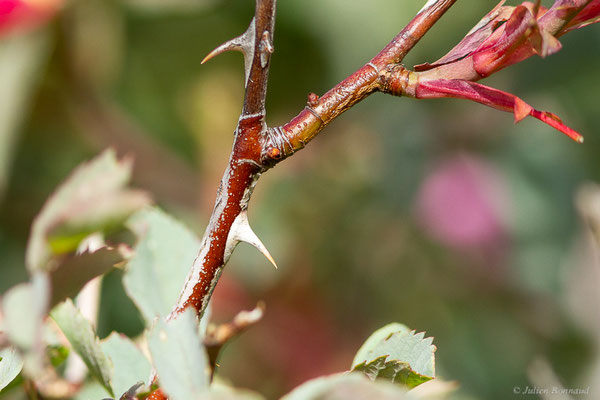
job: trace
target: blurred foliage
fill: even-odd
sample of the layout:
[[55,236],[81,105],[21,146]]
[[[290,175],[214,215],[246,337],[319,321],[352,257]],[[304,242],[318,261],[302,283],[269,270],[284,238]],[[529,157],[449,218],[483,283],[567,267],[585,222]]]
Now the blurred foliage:
[[[281,267],[275,272],[253,248],[238,246],[215,292],[213,318],[224,321],[262,299],[267,302],[266,318],[225,349],[217,375],[272,398],[315,376],[346,370],[362,341],[376,328],[396,319],[435,337],[438,376],[461,383],[456,398],[501,399],[513,397],[513,387],[531,385],[530,367],[535,359],[544,358],[565,387],[591,387],[591,397],[600,395],[600,362],[598,358],[598,263],[587,225],[581,222],[573,201],[578,188],[586,181],[600,181],[600,115],[598,110],[600,28],[594,25],[561,38],[564,48],[548,59],[533,58],[507,69],[485,82],[516,94],[534,106],[554,112],[587,137],[585,145],[577,145],[535,120],[513,125],[511,116],[468,102],[445,100],[420,102],[375,94],[340,118],[303,151],[263,176],[251,203],[250,222]],[[253,2],[238,0],[178,0],[171,8],[149,0],[72,0],[45,26],[1,38],[0,70],[17,74],[9,81],[1,80],[0,115],[11,116],[0,125],[0,250],[0,293],[27,279],[24,255],[31,224],[51,192],[77,164],[106,148],[134,156],[133,185],[152,193],[157,202],[200,234],[206,223],[229,151],[243,96],[243,68],[240,54],[225,54],[200,67],[200,61],[213,47],[245,30],[253,13]],[[374,55],[422,7],[422,0],[357,2],[307,0],[279,3],[267,107],[271,124],[287,121],[304,107],[307,92],[323,93]],[[437,59],[460,39],[497,1],[457,3],[404,61],[409,65]],[[136,337],[143,328],[140,315],[125,296],[118,270],[104,278],[98,331],[102,337],[115,329]],[[493,235],[475,228],[460,246],[448,236],[463,222],[452,217],[478,218],[460,207],[494,216]],[[443,181],[441,195],[429,202],[425,185],[456,160],[492,173],[470,175],[467,167]],[[452,201],[454,182],[467,182],[476,194],[467,201]],[[440,226],[428,226],[424,217],[432,208],[445,210]]]

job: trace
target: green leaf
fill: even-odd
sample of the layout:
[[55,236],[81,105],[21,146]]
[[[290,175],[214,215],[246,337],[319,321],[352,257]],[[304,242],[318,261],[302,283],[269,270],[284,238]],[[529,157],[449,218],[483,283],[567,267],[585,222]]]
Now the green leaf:
[[364,373],[370,380],[383,379],[396,383],[401,383],[406,385],[411,388],[415,387],[434,378],[433,377],[421,375],[412,370],[408,363],[397,360],[389,360],[387,356],[381,356],[370,362],[363,362],[353,367],[353,371],[358,371]]
[[21,351],[24,362],[24,374],[35,379],[42,377],[49,362],[46,354],[43,342],[44,328],[44,320],[48,309],[49,289],[49,280],[47,274],[38,272],[33,274],[30,282],[17,285],[8,290],[2,298],[2,313],[4,314],[3,327],[10,342]]
[[127,223],[140,238],[135,248],[135,255],[129,260],[124,278],[124,285],[127,292],[141,311],[148,325],[158,316],[165,316],[169,314],[176,302],[185,280],[197,254],[200,244],[195,235],[182,224],[158,209],[155,208],[138,212]]
[[158,376],[161,388],[167,393],[172,400],[186,400],[199,398],[208,388],[209,381],[207,357],[199,336],[195,314],[193,310],[189,309],[167,323],[161,317],[148,334],[148,343],[154,366]]
[[301,385],[288,394],[281,398],[281,400],[361,400],[369,399],[388,400],[392,400],[415,399],[407,394],[407,390],[400,386],[384,381],[372,381],[362,374],[354,373],[344,373],[342,374],[335,374],[311,380]]
[[125,393],[138,382],[147,380],[151,372],[151,367],[150,363],[137,346],[126,336],[114,332],[101,342],[101,347],[104,352],[111,360],[113,365],[112,384],[116,397],[119,397]]
[[34,221],[26,252],[26,265],[30,271],[48,269],[48,262],[53,254],[61,254],[74,251],[82,239],[93,232],[108,230],[122,224],[128,216],[149,203],[149,197],[143,192],[124,188],[131,175],[131,164],[129,160],[118,161],[113,150],[107,150],[90,162],[80,165],[51,195]]
[[101,384],[94,380],[87,380],[84,384],[71,400],[102,400],[106,399],[107,394],[105,388]]
[[412,387],[431,379],[435,376],[435,358],[434,353],[436,349],[432,343],[434,338],[425,338],[423,333],[416,334],[405,326],[401,324],[394,323],[381,328],[370,336],[357,353],[352,364],[354,369],[360,369],[369,376],[382,377],[394,370],[398,369],[398,379],[408,371],[399,367],[403,363],[408,364],[410,372],[406,377],[408,385]]
[[203,395],[202,400],[264,400],[264,397],[260,394],[250,390],[232,387],[216,377],[211,383],[209,391]]
[[111,383],[111,374],[112,366],[110,361],[104,353],[89,321],[84,317],[81,314],[70,299],[54,308],[51,315],[66,337],[74,350],[82,359],[88,368],[89,372],[98,380],[111,395],[113,394]]
[[79,254],[65,257],[50,273],[52,292],[50,303],[50,308],[57,304],[68,297],[75,297],[87,282],[94,278],[107,272],[116,264],[122,260],[122,257],[116,249],[104,247],[94,252],[86,252]]
[[364,361],[371,361],[374,357],[370,354],[374,348],[376,348],[391,335],[404,332],[409,333],[410,329],[404,325],[399,323],[391,323],[377,330],[371,334],[358,351],[352,363],[352,367]]
[[0,391],[13,381],[18,375],[22,369],[24,363],[17,350],[13,348],[6,348],[1,350],[0,351]]

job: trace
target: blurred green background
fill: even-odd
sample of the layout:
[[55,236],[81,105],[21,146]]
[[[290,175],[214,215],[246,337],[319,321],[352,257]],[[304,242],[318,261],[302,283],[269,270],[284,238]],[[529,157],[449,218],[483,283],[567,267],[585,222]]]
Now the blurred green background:
[[[555,112],[587,138],[580,146],[535,119],[513,125],[513,116],[460,100],[416,101],[375,94],[339,118],[305,149],[263,176],[251,202],[250,221],[279,264],[277,272],[252,248],[240,244],[227,267],[214,296],[214,318],[221,322],[265,299],[267,307],[265,319],[228,346],[220,362],[219,376],[274,398],[309,378],[348,369],[355,352],[370,332],[394,320],[435,337],[439,376],[460,382],[457,399],[504,399],[517,397],[512,388],[560,382],[567,388],[590,388],[590,399],[600,395],[599,302],[600,265],[586,210],[600,205],[600,196],[582,196],[581,187],[600,180],[600,73],[600,26],[591,26],[562,37],[563,50],[547,59],[533,58],[497,74],[484,83],[516,94],[539,109]],[[212,48],[247,29],[255,3],[247,0],[71,0],[48,24],[27,32],[4,34],[0,39],[0,293],[26,278],[24,251],[31,223],[49,194],[77,164],[110,147],[135,157],[134,185],[152,193],[156,202],[201,234],[207,222],[216,189],[227,160],[243,97],[243,62],[240,54],[224,54],[201,66],[200,61]],[[300,0],[279,2],[267,105],[268,119],[272,126],[287,121],[304,107],[308,92],[322,94],[377,53],[423,5],[423,0],[393,1]],[[404,61],[407,66],[441,58],[497,1],[459,1]],[[135,337],[143,327],[138,313],[123,292],[118,271],[105,276],[98,332],[102,338],[115,329]]]

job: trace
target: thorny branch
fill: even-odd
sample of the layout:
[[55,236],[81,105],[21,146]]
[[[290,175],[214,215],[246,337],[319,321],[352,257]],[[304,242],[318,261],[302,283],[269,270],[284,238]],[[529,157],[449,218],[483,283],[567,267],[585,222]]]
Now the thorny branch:
[[244,106],[236,129],[232,153],[218,191],[214,209],[197,258],[182,290],[179,301],[171,313],[171,319],[189,305],[195,307],[199,315],[203,314],[224,266],[239,241],[246,241],[258,248],[273,263],[271,256],[250,228],[247,217],[248,202],[258,178],[265,171],[302,148],[335,118],[358,102],[376,91],[418,98],[453,97],[469,99],[506,111],[514,112],[516,121],[530,115],[542,120],[577,140],[582,141],[580,134],[565,126],[555,115],[534,109],[517,97],[473,82],[485,77],[505,67],[537,54],[544,56],[560,50],[560,44],[556,38],[568,31],[598,21],[599,0],[558,0],[550,10],[529,2],[515,7],[503,6],[504,0],[487,15],[449,54],[433,64],[422,64],[413,71],[407,69],[399,62],[457,0],[430,0],[410,23],[381,51],[366,64],[321,97],[311,93],[306,107],[288,123],[278,127],[267,127],[265,120],[265,101],[270,57],[273,51],[275,8],[276,0],[257,0],[255,16],[246,32],[214,50],[204,61],[227,50],[238,50],[244,54],[246,69],[246,88]]
[[246,63],[246,89],[243,109],[234,136],[234,143],[228,166],[222,179],[208,227],[202,240],[200,252],[193,265],[177,304],[171,314],[170,319],[189,306],[195,307],[199,315],[203,314],[224,266],[236,245],[241,241],[249,242],[260,249],[272,261],[271,257],[249,226],[246,214],[249,200],[255,185],[260,175],[266,168],[261,161],[267,129],[265,121],[265,101],[270,57],[273,51],[273,34],[275,15],[275,0],[257,0],[255,16],[246,33],[216,49],[208,58],[227,50],[237,50],[243,52]]
[[218,191],[214,209],[201,244],[201,248],[188,277],[177,304],[171,314],[171,319],[188,306],[194,306],[201,317],[206,307],[224,266],[238,242],[246,241],[258,248],[274,264],[271,256],[251,230],[247,218],[248,203],[254,187],[261,174],[301,148],[334,119],[349,108],[381,87],[380,72],[389,65],[399,62],[439,18],[454,4],[456,0],[430,0],[418,14],[377,56],[320,98],[311,94],[306,108],[286,125],[272,128],[266,127],[264,107],[270,56],[273,51],[273,33],[275,13],[275,0],[257,0],[255,17],[244,34],[220,46],[208,55],[204,61],[227,50],[237,50],[244,54],[246,69],[246,92],[243,110],[236,129],[232,153]]
[[302,148],[339,115],[374,92],[418,98],[452,97],[468,99],[505,111],[514,112],[516,122],[530,115],[558,129],[579,142],[583,138],[553,114],[536,110],[518,97],[474,82],[535,54],[546,56],[561,49],[557,37],[567,32],[597,21],[600,13],[600,0],[556,0],[550,10],[528,1],[518,6],[505,6],[503,0],[448,54],[433,64],[423,64],[410,71],[400,63],[404,57],[457,0],[429,0],[408,25],[380,52],[368,62],[321,97],[311,93],[306,107],[288,123],[277,127],[267,127],[265,120],[265,101],[270,58],[273,48],[276,0],[256,0],[255,17],[244,34],[216,48],[203,62],[225,51],[232,50],[242,51],[245,59],[246,91],[243,109],[234,136],[234,144],[228,165],[218,190],[214,208],[197,257],[187,279],[179,299],[170,316],[171,319],[188,306],[196,307],[199,317],[203,314],[224,266],[236,245],[242,240],[254,245],[274,264],[272,257],[250,228],[247,217],[248,203],[254,187],[261,174]]
[[[250,228],[247,217],[248,202],[259,177],[264,172],[302,148],[336,117],[374,92],[418,98],[452,97],[472,100],[504,111],[513,112],[517,122],[529,115],[539,119],[578,141],[583,141],[579,134],[566,126],[553,114],[536,110],[516,96],[473,82],[536,54],[545,57],[561,49],[557,38],[565,33],[600,20],[600,0],[557,0],[550,9],[543,8],[538,0],[535,4],[527,1],[517,6],[505,6],[503,0],[475,26],[456,47],[435,63],[418,65],[412,71],[400,64],[404,57],[457,0],[429,0],[417,15],[384,49],[358,70],[320,97],[313,93],[309,93],[307,105],[297,116],[282,126],[268,128],[265,121],[265,101],[270,57],[273,52],[273,44],[276,0],[256,0],[255,16],[245,33],[216,48],[203,62],[227,50],[242,51],[245,61],[246,92],[243,108],[235,133],[232,152],[217,194],[214,208],[197,257],[169,319],[174,318],[188,306],[193,306],[202,317],[222,270],[238,242],[245,241],[256,247],[275,265],[271,256]],[[147,399],[165,399],[164,394],[158,389]]]

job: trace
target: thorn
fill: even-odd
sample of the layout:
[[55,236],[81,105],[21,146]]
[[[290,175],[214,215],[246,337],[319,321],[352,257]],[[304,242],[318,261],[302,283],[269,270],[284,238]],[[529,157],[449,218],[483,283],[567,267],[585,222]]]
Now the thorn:
[[247,30],[241,35],[222,44],[209,53],[201,62],[201,65],[218,55],[228,51],[238,51],[242,53],[244,57],[245,71],[245,82],[247,83],[253,58],[254,49],[255,27],[255,19],[253,18]]
[[228,241],[237,242],[245,242],[253,246],[267,258],[276,269],[278,268],[272,256],[250,227],[247,216],[247,211],[242,211],[235,219],[232,225],[229,236]]
[[210,52],[200,63],[203,64],[218,55],[228,51],[239,51],[243,53],[243,48],[238,41],[240,37],[235,38],[230,40],[222,44]]

